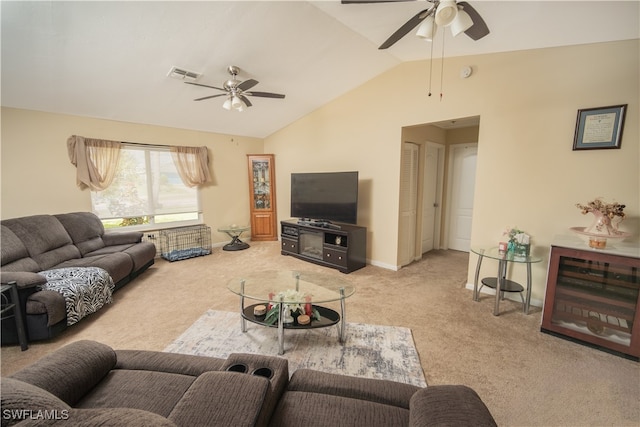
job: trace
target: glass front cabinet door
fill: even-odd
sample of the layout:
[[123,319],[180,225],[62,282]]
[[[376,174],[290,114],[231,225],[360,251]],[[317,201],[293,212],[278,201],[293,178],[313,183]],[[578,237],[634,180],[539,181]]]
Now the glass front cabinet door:
[[268,154],[256,155],[250,154],[248,157],[248,163],[250,194],[251,239],[255,241],[277,240],[276,217],[276,197],[274,154]]

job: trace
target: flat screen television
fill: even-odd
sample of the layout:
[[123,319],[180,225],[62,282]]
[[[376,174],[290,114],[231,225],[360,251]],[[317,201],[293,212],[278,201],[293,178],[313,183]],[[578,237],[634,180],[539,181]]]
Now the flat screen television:
[[291,217],[320,221],[339,222],[353,224],[357,224],[358,180],[358,171],[345,172],[305,173],[291,173]]

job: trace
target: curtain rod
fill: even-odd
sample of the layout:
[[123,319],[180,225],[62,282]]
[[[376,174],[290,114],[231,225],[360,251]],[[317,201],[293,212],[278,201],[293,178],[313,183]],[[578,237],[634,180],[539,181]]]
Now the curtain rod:
[[171,145],[163,145],[153,144],[141,143],[125,141],[121,141],[122,144],[138,146],[151,147],[163,149],[170,149]]

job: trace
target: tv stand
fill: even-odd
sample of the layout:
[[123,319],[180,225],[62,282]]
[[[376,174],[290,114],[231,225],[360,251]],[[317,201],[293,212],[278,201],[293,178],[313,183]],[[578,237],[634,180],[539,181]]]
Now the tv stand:
[[281,221],[281,254],[294,256],[300,259],[320,265],[337,269],[344,273],[349,273],[366,266],[366,227],[348,224],[336,224],[325,221],[316,221],[303,219]]
[[303,218],[298,220],[298,224],[301,225],[312,226],[324,228],[328,228],[338,230],[342,229],[340,225],[334,224],[330,221],[324,220],[309,219]]

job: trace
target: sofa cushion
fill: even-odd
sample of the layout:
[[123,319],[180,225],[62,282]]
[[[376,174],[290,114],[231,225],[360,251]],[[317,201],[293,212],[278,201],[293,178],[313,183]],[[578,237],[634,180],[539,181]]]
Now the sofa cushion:
[[0,248],[0,265],[4,266],[4,265],[22,258],[29,257],[29,254],[26,248],[20,239],[8,228],[4,225],[0,225],[0,237],[2,244]]
[[102,237],[104,241],[107,246],[119,245],[128,244],[138,243],[142,241],[143,233],[138,231],[121,231],[119,232],[106,232]]
[[269,425],[276,427],[295,427],[356,426],[365,426],[370,427],[407,426],[409,422],[409,410],[395,406],[377,403],[371,401],[317,393],[294,391],[287,391],[280,400]]
[[132,270],[136,272],[154,260],[156,253],[156,248],[154,244],[150,242],[140,242],[138,243],[131,243],[106,246],[100,249],[85,254],[86,257],[91,257],[116,253],[125,253],[130,257],[133,263]]
[[117,369],[109,372],[107,376],[95,387],[83,397],[75,406],[79,408],[105,408],[124,407],[138,409],[153,412],[166,418],[195,380],[197,377],[156,371],[129,370]]
[[2,243],[0,246],[0,263],[3,271],[23,271],[36,272],[40,270],[38,265],[29,255],[27,248],[17,235],[10,229],[4,225],[0,225],[0,242]]
[[83,340],[74,342],[63,347],[52,353],[46,355],[36,363],[20,370],[10,377],[32,384],[53,394],[69,405],[73,406],[86,394],[100,382],[115,365],[116,361],[116,354],[109,346],[93,341]]
[[125,253],[118,252],[108,254],[93,256],[89,256],[68,260],[55,266],[55,268],[86,267],[96,267],[101,268],[107,271],[115,283],[129,276],[133,269],[133,262],[130,257]]
[[2,426],[10,426],[19,422],[24,419],[28,419],[31,415],[40,411],[47,411],[51,414],[56,414],[63,418],[70,411],[70,406],[52,394],[36,386],[13,378],[5,377],[0,379],[0,386],[2,392],[0,396],[2,412]]
[[104,227],[98,216],[91,212],[72,212],[74,213],[59,214],[55,216],[65,229],[80,252],[82,256],[97,249],[104,248],[105,244],[102,238],[104,231]]
[[80,252],[72,243],[71,238],[65,229],[55,216],[49,215],[36,215],[26,217],[3,220],[2,224],[8,227],[22,242],[27,249],[31,258],[37,263],[41,270],[49,269],[64,261],[74,258],[80,258]]
[[105,246],[102,236],[105,232],[104,227],[98,216],[90,212],[76,212],[74,213],[59,214],[55,216],[67,231],[73,242],[78,248],[83,257],[87,253],[96,250]]

